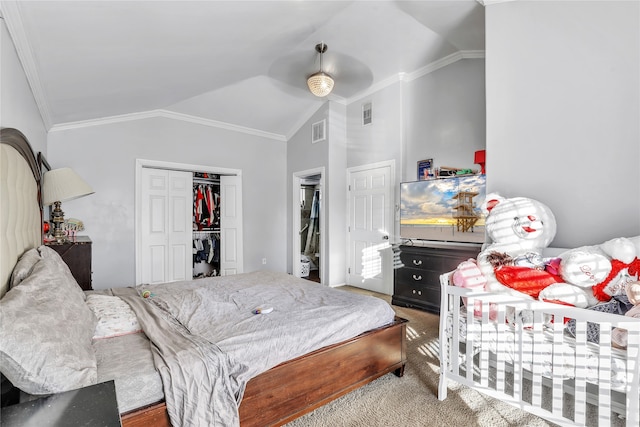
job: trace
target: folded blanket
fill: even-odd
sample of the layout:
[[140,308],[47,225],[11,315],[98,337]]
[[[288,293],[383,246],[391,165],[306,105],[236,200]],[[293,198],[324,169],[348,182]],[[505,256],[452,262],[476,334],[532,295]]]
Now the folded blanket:
[[162,311],[144,299],[132,288],[115,288],[111,291],[129,304],[136,314],[139,322],[152,343],[155,364],[162,378],[168,413],[173,427],[188,426],[239,426],[238,406],[246,384],[237,380],[246,369],[243,365],[231,364],[227,355],[220,350],[218,346],[192,334]]

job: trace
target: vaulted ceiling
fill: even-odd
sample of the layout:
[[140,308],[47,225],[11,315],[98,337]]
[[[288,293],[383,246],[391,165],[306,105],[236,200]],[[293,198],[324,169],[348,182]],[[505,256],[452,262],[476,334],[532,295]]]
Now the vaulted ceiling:
[[[115,120],[152,114],[162,114],[259,132],[276,139],[286,140],[328,99],[347,104],[407,75],[459,58],[484,55],[484,8],[476,0],[360,1],[53,1],[2,1],[2,12],[46,124],[54,128],[92,123],[97,120]],[[315,98],[306,87],[306,77],[319,70],[319,58],[314,48],[320,41],[329,45],[322,66],[336,81],[334,91],[326,98]]]

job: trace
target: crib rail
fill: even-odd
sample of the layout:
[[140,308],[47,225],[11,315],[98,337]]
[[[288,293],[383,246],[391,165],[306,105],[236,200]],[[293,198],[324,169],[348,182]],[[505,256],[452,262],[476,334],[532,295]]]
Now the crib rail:
[[[440,352],[441,369],[438,398],[443,401],[447,396],[448,379],[458,382],[560,425],[640,426],[640,319],[582,309],[501,294],[474,291],[450,285],[451,273],[441,275]],[[628,330],[628,345],[625,350],[612,347],[611,330],[617,327]],[[587,328],[599,325],[599,342],[588,342]],[[566,322],[572,318],[575,322],[575,337],[566,332]]]

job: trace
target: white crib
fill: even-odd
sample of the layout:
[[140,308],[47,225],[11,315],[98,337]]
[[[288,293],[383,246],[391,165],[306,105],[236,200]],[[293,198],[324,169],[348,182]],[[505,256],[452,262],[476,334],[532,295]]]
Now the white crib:
[[[480,292],[450,285],[452,272],[441,275],[440,348],[440,377],[438,398],[443,401],[447,396],[448,379],[477,390],[560,425],[640,426],[640,319],[524,299],[518,299],[508,295]],[[628,345],[626,351],[611,347],[611,330],[615,327],[628,329]],[[587,323],[597,323],[600,327],[600,343],[587,342]],[[575,337],[565,331],[566,319],[575,319]],[[481,313],[474,313],[474,304],[479,309],[476,301],[480,301]],[[494,320],[490,319],[490,306]],[[466,297],[466,306],[461,303]]]

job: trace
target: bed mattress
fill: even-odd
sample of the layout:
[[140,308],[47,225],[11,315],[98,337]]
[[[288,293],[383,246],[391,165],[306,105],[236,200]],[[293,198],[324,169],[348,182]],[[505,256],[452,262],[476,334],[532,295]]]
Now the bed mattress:
[[[285,361],[356,336],[364,332],[393,323],[395,313],[389,304],[378,298],[330,288],[282,273],[256,272],[229,276],[208,278],[157,285],[145,285],[126,290],[115,288],[100,293],[119,295],[126,301],[133,294],[135,298],[147,295],[143,302],[194,336],[199,337],[200,342],[214,343],[234,364],[243,366],[238,381],[245,383],[253,377]],[[164,398],[162,377],[154,365],[154,336],[142,332],[119,337],[96,340],[94,346],[98,360],[99,381],[115,379],[120,412],[124,412],[160,401]],[[273,309],[267,313],[255,314],[256,308]]]

